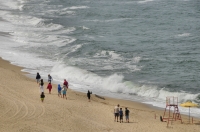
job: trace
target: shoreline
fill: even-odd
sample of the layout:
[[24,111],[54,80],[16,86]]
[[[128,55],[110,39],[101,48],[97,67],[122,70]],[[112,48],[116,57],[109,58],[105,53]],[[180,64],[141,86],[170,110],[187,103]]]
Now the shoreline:
[[[105,100],[97,97],[93,93],[91,96],[91,102],[88,102],[87,98],[85,93],[80,92],[69,89],[67,93],[68,100],[62,99],[57,97],[57,86],[53,84],[52,94],[48,94],[46,88],[47,82],[45,82],[45,98],[44,103],[41,103],[39,96],[39,89],[38,85],[34,79],[27,77],[27,72],[22,71],[23,67],[13,65],[8,61],[4,60],[0,57],[0,70],[1,74],[0,81],[0,113],[2,113],[0,117],[1,121],[0,127],[0,131],[42,131],[46,132],[53,131],[88,131],[104,131],[108,132],[135,131],[159,132],[161,131],[165,132],[172,131],[184,131],[197,132],[200,128],[200,120],[196,118],[193,124],[188,124],[188,116],[181,114],[182,119],[183,123],[181,125],[180,121],[175,121],[167,127],[167,123],[161,122],[159,116],[164,114],[164,110],[158,109],[150,105],[132,101],[105,97],[104,96]],[[123,123],[123,125],[113,121],[114,120],[113,111],[114,107],[118,104],[124,109],[127,106],[130,111],[130,123]]]

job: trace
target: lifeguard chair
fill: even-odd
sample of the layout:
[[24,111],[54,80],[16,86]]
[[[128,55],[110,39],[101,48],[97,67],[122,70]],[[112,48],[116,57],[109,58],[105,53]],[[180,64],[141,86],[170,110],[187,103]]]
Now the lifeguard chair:
[[168,96],[170,97],[166,97],[166,106],[163,117],[163,119],[162,117],[163,121],[167,121],[167,125],[168,127],[169,121],[173,122],[171,121],[181,120],[181,124],[182,122],[182,121],[178,106],[178,97]]

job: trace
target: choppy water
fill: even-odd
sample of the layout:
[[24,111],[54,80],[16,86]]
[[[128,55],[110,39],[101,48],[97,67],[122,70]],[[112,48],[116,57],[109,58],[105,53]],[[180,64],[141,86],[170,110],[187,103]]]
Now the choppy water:
[[[14,64],[25,67],[28,72],[35,76],[36,72],[40,72],[45,80],[49,72],[53,77],[55,83],[61,82],[65,77],[68,80],[72,89],[85,92],[89,89],[94,93],[106,96],[131,100],[136,100],[154,105],[160,107],[165,107],[165,97],[172,96],[178,97],[180,103],[189,100],[200,103],[200,66],[200,0],[122,0],[84,0],[80,1],[76,0],[47,0],[43,1],[39,0],[0,0],[0,23],[1,41],[0,56]],[[192,112],[195,116],[200,113],[200,109],[192,109]],[[183,113],[189,110],[180,108]]]

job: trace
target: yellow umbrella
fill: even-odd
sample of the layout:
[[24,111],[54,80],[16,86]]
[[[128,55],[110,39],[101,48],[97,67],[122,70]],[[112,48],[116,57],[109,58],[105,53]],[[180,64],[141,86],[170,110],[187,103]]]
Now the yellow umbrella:
[[190,101],[187,101],[187,102],[180,104],[180,106],[185,107],[189,107],[189,124],[190,122],[190,107],[197,107],[198,105],[199,104],[195,104]]

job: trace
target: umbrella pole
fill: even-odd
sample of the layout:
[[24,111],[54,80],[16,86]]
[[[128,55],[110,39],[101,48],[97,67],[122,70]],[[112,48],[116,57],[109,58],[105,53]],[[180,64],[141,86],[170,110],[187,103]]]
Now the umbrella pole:
[[190,122],[190,106],[189,108],[189,124]]

